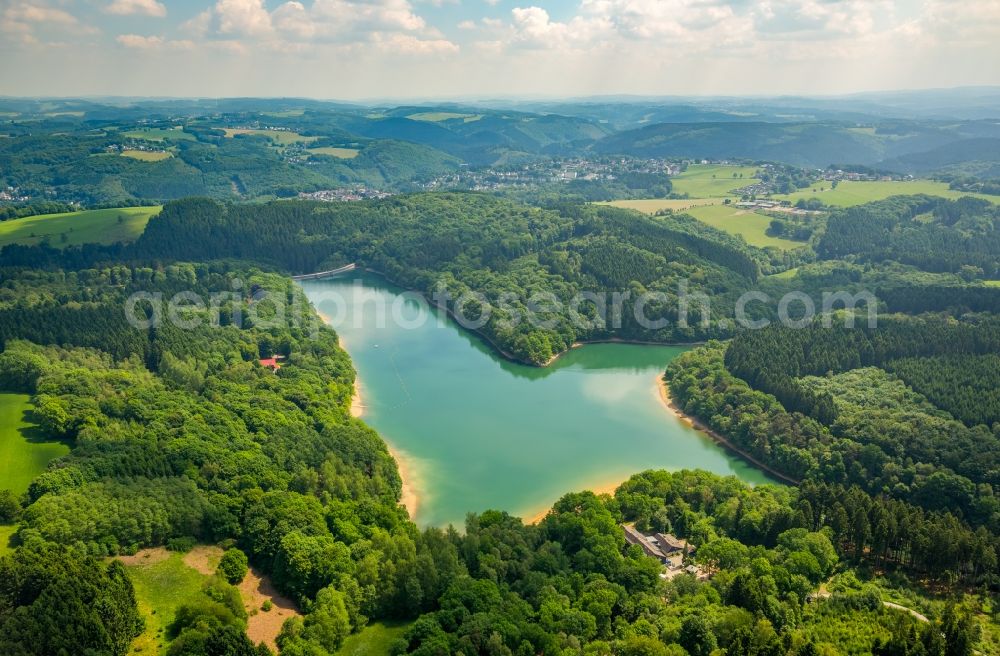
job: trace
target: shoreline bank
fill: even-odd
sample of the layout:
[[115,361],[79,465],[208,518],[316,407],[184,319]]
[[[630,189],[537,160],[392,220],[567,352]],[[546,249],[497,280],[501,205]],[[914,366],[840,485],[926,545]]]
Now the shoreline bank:
[[[383,434],[379,436],[385,444],[390,455],[395,461],[401,481],[401,490],[399,503],[405,507],[411,519],[415,519],[419,503],[419,497],[413,482],[415,479],[410,457],[387,440]],[[363,417],[366,407],[362,400],[360,378],[355,369],[355,375],[350,410],[351,417],[359,419]],[[338,333],[338,344],[341,349],[348,351],[343,339]],[[317,311],[321,319],[329,325],[328,317]]]
[[[599,496],[603,494],[613,495],[616,489],[630,477],[620,479],[616,478],[614,482],[607,482],[602,484],[591,486],[584,486],[574,490],[567,490],[567,494],[573,491],[590,491]],[[544,509],[534,512],[526,513],[522,520],[525,525],[534,525],[540,523],[548,514],[558,499],[549,502]]]
[[656,375],[655,382],[661,403],[665,409],[683,423],[703,434],[727,450],[778,480],[789,485],[797,486],[801,483],[765,464],[712,429],[699,419],[687,414],[677,406],[671,398],[668,385],[661,375]]
[[[704,345],[705,341],[687,342],[666,342],[643,340],[637,340],[613,337],[590,340],[575,341],[566,349],[554,354],[545,362],[540,365],[521,358],[505,350],[490,337],[479,329],[468,328],[461,323],[450,308],[440,306],[432,302],[428,293],[418,289],[413,289],[396,282],[380,271],[366,267],[356,267],[343,272],[360,271],[377,275],[392,285],[421,296],[431,309],[443,309],[447,316],[461,328],[482,340],[498,354],[509,361],[515,363],[538,368],[546,368],[571,350],[591,344],[614,343],[638,345],[692,347]],[[317,313],[326,324],[330,325],[329,318],[317,309]],[[332,278],[339,276],[339,272],[328,277]],[[315,280],[321,280],[326,278],[315,278]]]

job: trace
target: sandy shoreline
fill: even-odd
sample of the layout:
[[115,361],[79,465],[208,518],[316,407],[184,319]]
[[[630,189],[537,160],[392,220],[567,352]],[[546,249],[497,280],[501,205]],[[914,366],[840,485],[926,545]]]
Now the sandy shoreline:
[[[588,490],[597,495],[607,494],[612,496],[615,491],[626,479],[617,479],[613,482],[608,482],[598,485],[581,487],[578,491],[583,491]],[[524,513],[527,515],[523,519],[523,523],[527,525],[536,524],[542,521],[547,515],[556,501],[555,499],[543,509],[532,513]],[[567,489],[567,494],[571,491]]]
[[419,506],[419,497],[413,483],[415,479],[414,473],[412,470],[412,458],[391,444],[383,438],[389,452],[395,461],[402,483],[401,487],[400,502],[407,510],[412,521],[415,517]]
[[704,434],[714,441],[751,464],[772,476],[788,484],[798,486],[799,482],[761,462],[756,458],[734,444],[698,419],[683,412],[673,401],[669,393],[669,387],[661,375],[656,375],[655,380],[660,400],[665,409],[683,423]]
[[[402,451],[394,446],[381,436],[390,454],[395,461],[402,482],[400,504],[406,508],[412,520],[415,516],[420,502],[414,486],[414,474],[409,457]],[[350,415],[355,418],[363,417],[366,407],[363,402],[362,398],[360,378],[356,373],[353,385],[353,391],[350,408]],[[347,350],[346,346],[342,337],[338,335],[338,343],[341,349]],[[326,317],[320,313],[320,317],[327,322]]]

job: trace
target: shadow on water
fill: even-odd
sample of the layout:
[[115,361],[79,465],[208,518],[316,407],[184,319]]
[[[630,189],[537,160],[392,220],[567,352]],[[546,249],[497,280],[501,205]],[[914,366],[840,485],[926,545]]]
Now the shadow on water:
[[[462,326],[455,320],[433,306],[421,295],[393,284],[380,274],[367,271],[354,271],[322,280],[335,280],[352,285],[360,284],[372,291],[396,295],[407,294],[403,307],[409,317],[423,312],[433,321],[438,321],[451,332],[478,352],[492,360],[505,372],[515,377],[528,380],[542,380],[566,369],[577,369],[593,371],[617,371],[625,373],[640,373],[648,370],[650,349],[664,348],[663,368],[675,354],[677,346],[666,344],[658,345],[634,344],[611,342],[596,342],[568,350],[547,367],[538,367],[514,361],[500,354],[485,336]],[[317,307],[322,313],[326,310],[321,302]]]

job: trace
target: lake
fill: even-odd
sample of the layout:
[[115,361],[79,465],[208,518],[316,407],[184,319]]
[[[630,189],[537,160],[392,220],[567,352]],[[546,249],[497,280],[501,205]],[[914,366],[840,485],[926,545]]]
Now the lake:
[[513,363],[495,354],[480,338],[446,318],[413,293],[408,293],[372,274],[355,272],[331,279],[301,281],[305,293],[341,337],[359,374],[365,421],[379,432],[400,456],[407,480],[419,500],[414,519],[420,526],[455,524],[462,527],[467,512],[498,508],[526,518],[536,517],[565,493],[585,489],[609,491],[632,474],[649,468],[677,469],[698,468],[725,475],[732,474],[753,484],[773,482],[762,472],[746,464],[669,413],[659,397],[656,380],[670,360],[685,351],[684,347],[595,343],[572,350],[544,369]]

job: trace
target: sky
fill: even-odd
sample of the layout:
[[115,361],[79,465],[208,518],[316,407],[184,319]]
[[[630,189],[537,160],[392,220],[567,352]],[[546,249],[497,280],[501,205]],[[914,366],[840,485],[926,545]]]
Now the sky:
[[0,0],[0,96],[294,96],[342,100],[584,96],[595,95],[827,95],[880,90],[1000,84],[1000,0],[555,0]]

